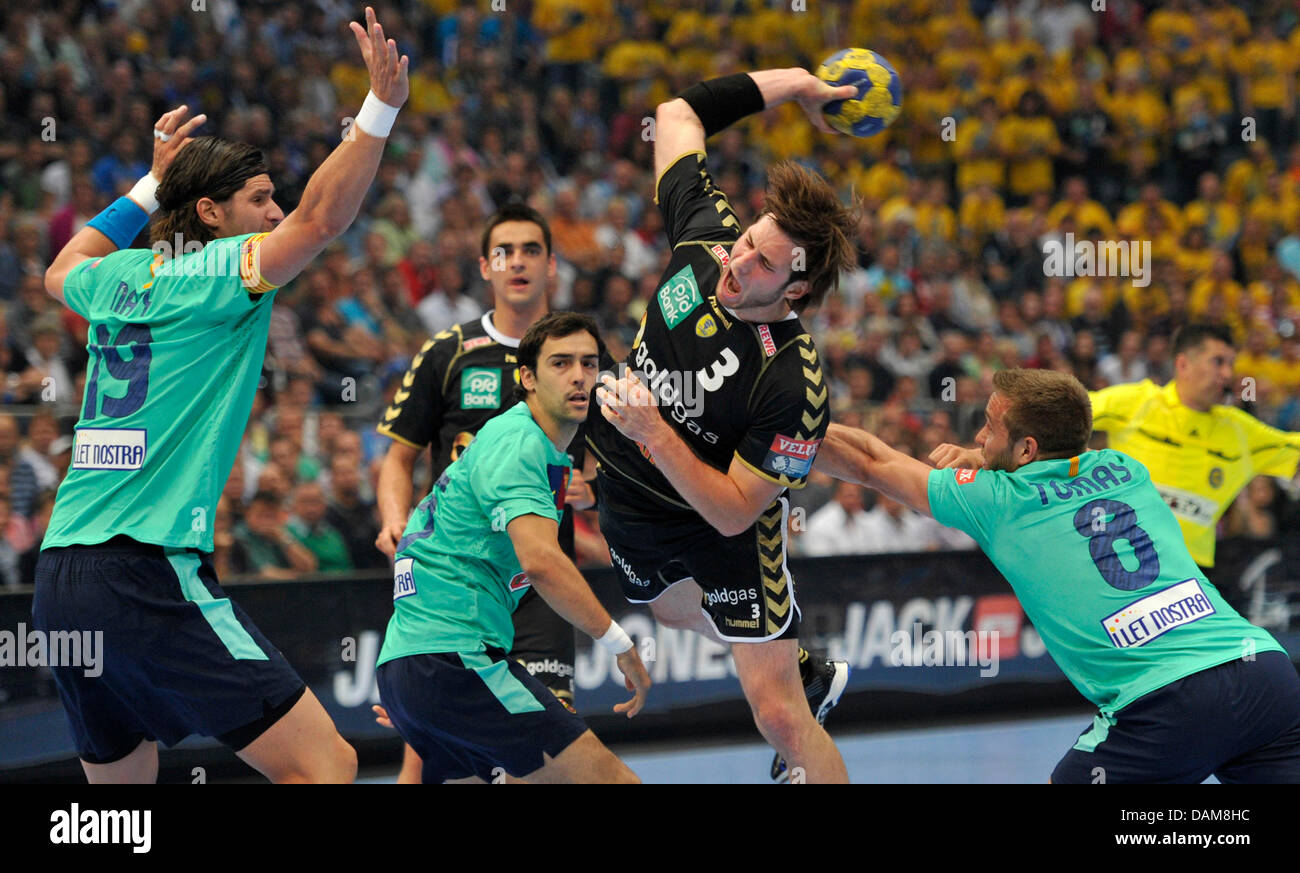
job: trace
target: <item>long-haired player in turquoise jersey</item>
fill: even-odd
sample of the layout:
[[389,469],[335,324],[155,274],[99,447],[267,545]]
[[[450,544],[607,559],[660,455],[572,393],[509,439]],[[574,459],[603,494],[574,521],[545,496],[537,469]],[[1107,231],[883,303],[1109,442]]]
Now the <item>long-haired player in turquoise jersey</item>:
[[977,459],[942,446],[931,455],[941,466],[978,460],[979,468],[935,468],[892,449],[871,434],[832,424],[817,467],[834,476],[867,485],[972,536],[1006,578],[1057,664],[1082,694],[1100,708],[1096,718],[1052,772],[1052,782],[1200,782],[1213,773],[1223,782],[1300,782],[1300,679],[1280,643],[1231,609],[1193,561],[1176,520],[1140,463],[1119,451],[1086,451],[1093,424],[1088,394],[1073,376],[1044,370],[1009,370],[996,373],[985,426],[975,438],[981,449]]
[[[193,733],[216,737],[274,782],[353,780],[357,759],[320,704],[280,653],[221,591],[212,567],[212,519],[250,412],[264,355],[274,294],[351,224],[375,175],[392,122],[408,94],[407,64],[367,7],[365,26],[350,24],[370,74],[370,93],[350,132],[310,178],[297,208],[286,217],[273,199],[274,187],[257,148],[208,137],[187,139],[205,117],[185,121],[186,106],[166,114],[156,123],[153,172],[70,240],[45,274],[46,290],[90,322],[86,389],[70,469],[59,491],[37,569],[33,621],[43,631],[91,629],[103,631],[103,674],[90,678],[79,668],[55,668],[56,679],[87,779],[93,782],[152,782],[158,774],[157,741],[170,745]],[[157,208],[162,209],[150,233],[155,250],[127,248]]]

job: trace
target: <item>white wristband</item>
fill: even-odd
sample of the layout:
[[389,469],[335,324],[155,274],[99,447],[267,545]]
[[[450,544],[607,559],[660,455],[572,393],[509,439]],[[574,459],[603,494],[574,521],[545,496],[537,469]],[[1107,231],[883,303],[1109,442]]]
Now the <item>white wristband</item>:
[[615,621],[611,620],[610,628],[596,641],[616,656],[633,648],[633,641],[623,628]]
[[151,172],[139,180],[128,193],[127,196],[148,213],[152,214],[158,210],[159,204],[156,198],[156,192],[160,182]]
[[379,99],[371,90],[367,95],[362,107],[355,118],[354,122],[361,130],[369,135],[381,138],[388,137],[400,108],[390,106]]

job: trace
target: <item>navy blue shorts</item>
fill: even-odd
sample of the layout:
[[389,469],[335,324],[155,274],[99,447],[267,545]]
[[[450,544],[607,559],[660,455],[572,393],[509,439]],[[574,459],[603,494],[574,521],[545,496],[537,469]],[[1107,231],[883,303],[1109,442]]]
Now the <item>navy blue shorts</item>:
[[119,536],[104,544],[45,549],[37,562],[33,622],[39,631],[102,631],[101,665],[95,670],[65,666],[52,668],[81,760],[94,764],[112,763],[131,753],[144,740],[157,740],[170,747],[192,733],[214,737],[237,751],[251,743],[290,709],[305,692],[305,684],[280,653],[219,587],[209,554],[142,544]]
[[1108,719],[1100,715],[1058,764],[1050,777],[1053,783],[1200,783],[1213,773],[1221,783],[1300,783],[1300,678],[1286,653],[1271,651],[1259,653],[1253,661],[1236,659],[1180,679],[1137,699]]
[[511,657],[522,664],[527,671],[573,711],[576,652],[576,638],[574,626],[558,615],[531,586],[524,594],[513,615],[515,634]]
[[694,514],[672,519],[652,517],[634,509],[641,497],[609,475],[601,474],[599,514],[601,532],[607,543],[625,598],[634,603],[652,603],[675,583],[690,578],[703,590],[701,609],[721,639],[731,642],[757,642],[797,638],[800,617],[793,581],[786,566],[785,532],[789,501],[783,496],[777,499],[746,532],[728,538]]
[[475,776],[497,782],[503,773],[524,778],[558,755],[587,730],[586,724],[522,666],[497,648],[480,653],[425,654],[402,657],[380,664],[376,671],[381,700],[396,730],[423,760],[423,781],[428,784]]

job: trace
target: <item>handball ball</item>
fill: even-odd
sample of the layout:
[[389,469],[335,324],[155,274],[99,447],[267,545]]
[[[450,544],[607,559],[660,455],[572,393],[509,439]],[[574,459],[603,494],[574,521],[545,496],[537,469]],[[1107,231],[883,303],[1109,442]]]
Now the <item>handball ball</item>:
[[855,85],[859,88],[857,97],[832,101],[823,106],[823,113],[828,123],[840,132],[858,137],[874,136],[895,120],[901,110],[902,86],[898,73],[884,57],[870,50],[858,48],[840,50],[826,59],[816,70],[817,77],[833,86]]

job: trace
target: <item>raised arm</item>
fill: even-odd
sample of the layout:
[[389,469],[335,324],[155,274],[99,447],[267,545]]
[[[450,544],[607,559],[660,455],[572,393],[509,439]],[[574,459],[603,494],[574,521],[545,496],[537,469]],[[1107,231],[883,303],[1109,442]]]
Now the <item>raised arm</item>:
[[788,68],[736,74],[697,84],[685,90],[681,96],[659,105],[656,110],[654,159],[655,175],[657,180],[678,156],[690,152],[704,150],[706,138],[748,115],[794,100],[798,101],[814,126],[825,132],[835,132],[824,120],[820,108],[827,102],[852,96],[858,92],[855,85],[833,87],[802,68]]
[[399,60],[395,41],[385,38],[382,26],[376,21],[373,9],[366,7],[366,29],[355,22],[350,23],[370,74],[371,90],[348,135],[312,175],[297,208],[268,235],[260,246],[260,268],[263,279],[277,287],[290,281],[334,239],[341,235],[352,223],[373,180],[396,112],[406,101],[409,91],[407,74],[409,59],[403,55]]
[[191,134],[207,120],[203,113],[185,122],[188,107],[183,105],[161,116],[154,126],[154,150],[151,171],[136,184],[126,196],[120,198],[73,236],[56,256],[44,275],[46,292],[64,303],[63,286],[68,273],[82,261],[104,256],[127,246],[147,223],[149,217],[158,207],[155,193],[159,182],[176,156],[187,143]]

